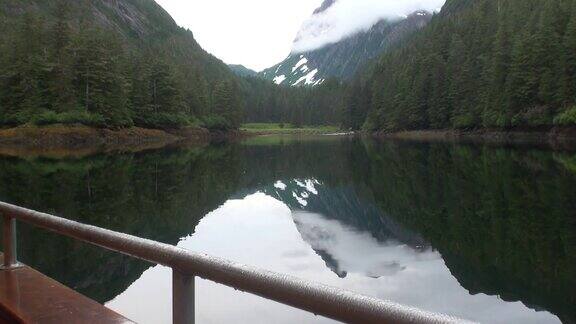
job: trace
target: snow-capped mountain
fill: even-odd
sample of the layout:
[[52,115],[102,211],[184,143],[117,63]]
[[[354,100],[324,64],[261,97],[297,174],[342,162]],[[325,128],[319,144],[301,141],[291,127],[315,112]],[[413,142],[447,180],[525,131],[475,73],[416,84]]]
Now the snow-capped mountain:
[[323,15],[339,0],[325,0],[308,21],[304,23],[294,42],[292,53],[282,62],[259,73],[260,77],[273,81],[278,84],[296,86],[314,86],[322,83],[329,78],[348,79],[354,76],[359,69],[368,62],[374,59],[398,42],[415,31],[423,27],[430,21],[432,14],[426,11],[417,11],[407,16],[392,19],[388,18],[382,19],[367,30],[360,30],[334,42],[325,39],[320,41],[326,44],[314,49],[308,50],[310,44],[337,28],[338,21],[325,22],[325,20],[314,18]]

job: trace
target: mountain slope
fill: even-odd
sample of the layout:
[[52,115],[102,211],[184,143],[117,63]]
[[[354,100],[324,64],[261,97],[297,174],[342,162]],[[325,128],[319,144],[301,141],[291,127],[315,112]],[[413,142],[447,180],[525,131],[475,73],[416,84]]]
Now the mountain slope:
[[[80,0],[76,1],[56,0],[45,1],[37,0],[0,0],[0,26],[4,32],[0,36],[0,74],[9,77],[0,79],[0,110],[2,123],[17,124],[30,121],[39,114],[84,114],[110,125],[120,126],[132,124],[151,125],[187,123],[187,119],[219,114],[229,120],[235,119],[240,102],[235,93],[236,77],[224,63],[202,49],[189,31],[178,26],[168,13],[152,0]],[[79,68],[86,64],[101,74],[96,77]],[[37,80],[35,87],[23,92],[22,87],[29,80]],[[34,103],[27,104],[22,98],[33,98]],[[61,89],[52,89],[50,84],[59,84]]]
[[[259,75],[265,79],[272,80],[278,84],[288,84],[293,86],[308,85],[318,85],[328,78],[351,79],[365,64],[404,39],[413,32],[423,27],[430,21],[432,14],[424,11],[418,11],[399,21],[382,20],[366,31],[361,31],[335,43],[326,45],[318,49],[302,52],[293,52],[282,62],[261,72]],[[334,1],[323,3],[322,7],[315,11],[315,15],[321,13],[329,7]]]
[[[230,76],[230,71],[223,62],[202,49],[193,36],[192,32],[179,26],[167,12],[153,0],[80,0],[68,3],[70,12],[70,25],[75,28],[86,27],[97,27],[107,30],[113,30],[124,40],[126,45],[136,48],[150,47],[161,52],[159,54],[175,62],[184,62],[191,65],[191,69],[196,69],[205,73],[208,79],[218,79]],[[21,14],[38,15],[44,18],[48,23],[56,18],[62,0],[53,0],[49,1],[33,0],[20,1],[14,0],[0,0],[0,15],[6,17],[5,24],[18,20],[10,18]]]
[[[555,127],[559,130],[576,126],[576,0],[512,0],[506,1],[472,0],[450,0],[430,24],[403,46],[383,55],[371,76],[366,89],[373,91],[372,96],[363,93],[362,97],[371,97],[371,110],[364,126],[367,131],[383,131],[387,132],[429,129],[472,129],[483,128],[505,130],[533,130],[546,131]],[[349,102],[348,111],[354,110],[358,103]],[[351,98],[360,98],[360,92],[351,94]]]
[[242,65],[233,64],[229,64],[228,67],[237,75],[241,77],[254,77],[259,73],[246,67]]

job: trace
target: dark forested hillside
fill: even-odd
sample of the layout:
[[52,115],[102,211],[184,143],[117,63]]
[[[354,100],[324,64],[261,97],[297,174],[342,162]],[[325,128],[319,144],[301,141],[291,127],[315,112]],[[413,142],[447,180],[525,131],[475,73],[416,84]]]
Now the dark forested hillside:
[[80,0],[76,1],[58,0],[0,0],[0,123],[4,125],[66,123],[81,123],[106,127],[120,127],[134,125],[153,127],[173,127],[201,122],[210,127],[236,127],[240,124],[242,104],[238,80],[224,63],[204,51],[196,42],[191,32],[179,27],[167,13],[152,0]]
[[402,46],[383,55],[370,74],[357,79],[349,89],[344,120],[346,126],[357,128],[363,126],[370,131],[391,131],[417,129],[530,128],[548,128],[554,125],[576,125],[576,0],[448,0],[440,14],[435,16],[429,25]]
[[229,64],[228,67],[237,75],[243,77],[253,77],[255,76],[259,73],[246,67],[242,65],[236,64]]

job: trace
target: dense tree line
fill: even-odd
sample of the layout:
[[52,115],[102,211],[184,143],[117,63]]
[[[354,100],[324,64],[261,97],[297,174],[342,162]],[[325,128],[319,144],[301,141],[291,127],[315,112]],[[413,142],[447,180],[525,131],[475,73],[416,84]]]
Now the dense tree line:
[[[205,52],[195,41],[191,32],[181,28],[153,1],[123,1],[112,3],[83,0],[26,1],[0,0],[0,125],[9,126],[25,124],[81,123],[102,127],[124,127],[134,125],[149,127],[170,127],[200,124],[212,129],[237,128],[241,122],[282,122],[296,124],[339,124],[346,128],[385,131],[418,129],[531,128],[548,128],[554,125],[574,125],[576,121],[576,0],[449,0],[427,27],[403,41],[347,84],[330,79],[316,87],[285,87],[252,77],[238,78],[219,60]],[[136,23],[122,16],[124,7],[135,17]]]
[[576,0],[449,0],[428,26],[400,47],[383,55],[370,74],[357,78],[349,88],[344,112],[343,125],[357,129],[393,131],[416,129],[441,129],[450,128],[465,129],[480,128],[549,127],[553,125],[572,125],[576,123]]
[[341,117],[342,98],[341,94],[345,88],[344,84],[331,78],[320,85],[313,87],[294,87],[277,85],[270,81],[254,77],[248,77],[243,79],[243,91],[246,107],[246,120],[253,122],[276,122],[289,123],[297,126],[304,125],[335,125],[340,123]]
[[[68,1],[55,1],[48,3],[39,3],[36,7],[47,6],[41,10],[27,9],[23,15],[11,18],[5,9],[0,13],[2,17],[0,39],[0,125],[80,123],[103,127],[123,127],[135,125],[149,127],[174,127],[201,123],[209,127],[224,128],[238,127],[241,121],[243,104],[238,80],[221,62],[205,53],[195,42],[190,32],[179,28],[175,25],[157,23],[155,32],[145,37],[131,36],[134,30],[127,28],[118,30],[101,26],[90,11],[98,2],[79,1],[73,4]],[[160,18],[148,17],[152,24]],[[11,8],[4,3],[2,9]],[[158,9],[148,8],[150,13]]]

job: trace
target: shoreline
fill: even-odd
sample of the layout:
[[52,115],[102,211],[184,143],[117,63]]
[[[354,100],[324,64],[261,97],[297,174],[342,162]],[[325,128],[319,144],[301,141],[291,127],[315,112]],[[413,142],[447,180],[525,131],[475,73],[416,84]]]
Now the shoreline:
[[24,157],[53,157],[57,158],[68,157],[82,157],[99,153],[120,152],[137,152],[152,149],[156,149],[180,142],[186,142],[199,144],[211,142],[212,137],[209,131],[205,129],[192,127],[179,129],[169,129],[165,130],[134,127],[116,130],[96,128],[82,125],[64,125],[56,124],[47,126],[23,126],[12,128],[0,129],[0,155]]
[[204,145],[215,142],[235,141],[253,137],[280,136],[315,136],[319,135],[348,136],[366,136],[379,140],[401,140],[419,142],[437,142],[494,145],[534,146],[556,150],[576,150],[576,127],[569,127],[541,129],[528,129],[496,130],[486,129],[466,131],[458,130],[425,130],[403,131],[390,133],[382,132],[369,133],[337,131],[337,132],[313,129],[278,131],[252,131],[240,130],[211,132],[206,129],[198,127],[190,127],[175,129],[154,129],[135,127],[114,130],[97,128],[81,125],[66,125],[56,124],[45,126],[32,126],[26,125],[13,128],[0,129],[0,156],[65,158],[70,157],[83,157],[103,153],[137,152],[161,148],[184,143],[188,145]]
[[347,132],[346,133],[339,131],[334,132],[319,130],[300,130],[272,131],[264,130],[260,131],[256,131],[252,130],[250,131],[242,130],[241,132],[247,136],[262,136],[285,135],[336,135],[334,134],[341,135],[347,135],[351,134]]
[[33,158],[37,157],[60,158],[76,158],[103,153],[139,152],[147,150],[158,149],[172,145],[204,145],[214,142],[236,141],[252,137],[261,137],[279,135],[294,135],[301,136],[324,135],[333,135],[333,132],[311,129],[289,130],[285,132],[271,131],[247,131],[242,129],[225,131],[210,131],[204,128],[196,127],[190,127],[171,129],[156,129],[135,127],[116,129],[97,128],[80,124],[67,125],[61,124],[42,126],[26,125],[10,128],[0,128],[0,156],[7,156]]
[[244,133],[247,136],[260,136],[283,135],[321,135],[338,133],[342,131],[339,126],[329,125],[305,125],[295,126],[291,124],[271,123],[245,123],[240,128],[240,132]]
[[561,150],[566,149],[572,150],[576,149],[576,127],[557,127],[546,129],[520,129],[504,130],[484,129],[467,131],[457,130],[421,130],[394,132],[395,133],[376,132],[368,135],[376,139],[388,139],[403,140],[425,142],[447,142],[477,144],[497,145],[540,146]]

